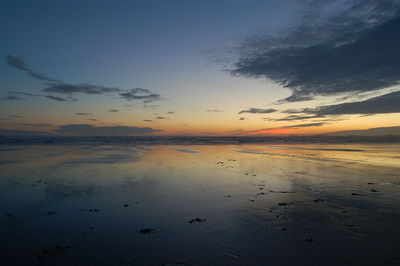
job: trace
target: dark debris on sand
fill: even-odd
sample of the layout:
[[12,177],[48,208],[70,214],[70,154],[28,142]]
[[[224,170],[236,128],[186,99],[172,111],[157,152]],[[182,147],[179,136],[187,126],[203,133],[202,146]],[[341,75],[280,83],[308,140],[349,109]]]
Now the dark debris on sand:
[[193,218],[195,219],[191,219],[191,220],[187,222],[190,223],[196,223],[205,222],[208,220],[205,218]]
[[278,203],[279,206],[285,206],[292,205],[295,203],[289,202],[290,203],[283,202]]
[[49,249],[43,248],[39,254],[38,255],[38,259],[40,260],[46,257],[50,256],[54,256],[58,253],[64,252],[65,251],[71,248],[71,246],[67,245],[55,245],[53,249]]
[[156,230],[152,228],[142,228],[141,230],[140,228],[140,233],[145,234],[143,235],[154,233],[156,232]]
[[317,198],[312,200],[315,201],[313,202],[318,203],[324,201],[324,199]]

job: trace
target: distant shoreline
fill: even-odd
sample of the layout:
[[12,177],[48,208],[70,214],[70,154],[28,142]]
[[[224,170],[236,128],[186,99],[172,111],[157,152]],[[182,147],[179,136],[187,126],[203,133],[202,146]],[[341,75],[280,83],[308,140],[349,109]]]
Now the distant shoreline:
[[52,145],[65,144],[135,144],[154,145],[158,144],[163,145],[200,145],[223,144],[236,144],[259,143],[280,144],[284,143],[291,144],[343,144],[366,143],[400,143],[400,136],[342,136],[310,135],[308,136],[117,136],[113,137],[91,136],[0,136],[0,145],[13,144],[48,144]]

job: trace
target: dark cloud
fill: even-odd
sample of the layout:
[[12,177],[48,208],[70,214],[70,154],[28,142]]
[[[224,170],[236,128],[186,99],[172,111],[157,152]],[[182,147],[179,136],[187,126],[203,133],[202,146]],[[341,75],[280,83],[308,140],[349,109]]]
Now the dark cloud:
[[98,119],[92,118],[88,119],[87,120],[95,122],[99,120]]
[[260,114],[272,113],[278,111],[275,109],[271,109],[273,108],[267,109],[252,108],[248,108],[250,109],[240,111],[239,114],[247,113]]
[[223,110],[215,109],[210,109],[206,111],[209,112],[215,112],[213,113],[218,112],[225,112]]
[[336,136],[382,136],[389,135],[400,136],[400,126],[395,126],[393,127],[386,127],[374,128],[363,130],[356,130],[340,131],[327,133],[327,135]]
[[91,113],[83,112],[77,112],[76,115],[81,116],[92,116],[92,114]]
[[281,127],[279,128],[297,128],[312,127],[316,127],[321,126],[327,123],[323,122],[316,122],[318,123],[314,123],[300,124],[292,125]]
[[161,116],[157,116],[156,119],[161,120],[169,119],[169,118]]
[[321,118],[325,116],[321,115],[290,115],[282,118],[273,119],[269,118],[264,118],[264,120],[271,121],[288,121],[305,120],[317,118]]
[[63,134],[73,135],[88,136],[118,136],[141,135],[146,135],[157,132],[162,131],[146,127],[121,126],[104,126],[100,127],[87,124],[71,124],[69,125],[63,125],[57,128],[55,132]]
[[117,109],[110,109],[107,111],[112,112],[119,112],[119,110]]
[[176,112],[172,111],[168,111],[170,112],[166,112],[166,114],[174,114]]
[[246,120],[244,119],[246,118],[243,117],[239,118],[239,120]]
[[39,94],[35,94],[27,92],[16,92],[10,91],[9,94],[20,95],[34,97],[43,96]]
[[58,83],[60,84],[53,84],[49,87],[42,89],[46,92],[54,93],[69,94],[79,93],[92,94],[99,94],[115,92],[119,92],[121,90],[118,88],[104,87],[99,85],[83,84],[74,85],[70,84],[62,83]]
[[384,95],[371,98],[363,101],[357,102],[352,102],[333,105],[320,106],[316,108],[307,108],[295,111],[294,109],[289,111],[294,113],[294,112],[314,115],[314,117],[320,117],[328,115],[335,115],[358,114],[373,114],[392,113],[396,113],[400,112],[400,90],[395,92],[389,93]]
[[[161,99],[161,95],[153,93],[147,89],[138,88],[126,90],[114,87],[109,87],[84,83],[85,84],[72,84],[66,83],[60,80],[53,79],[41,73],[33,71],[27,63],[20,57],[8,55],[6,59],[7,64],[23,71],[27,73],[31,76],[41,81],[44,81],[47,87],[42,90],[48,93],[73,94],[82,93],[92,95],[108,93],[120,93],[120,96],[125,99],[130,101],[135,100],[140,100],[144,103],[152,102]],[[44,96],[50,99],[59,101],[76,100],[72,98],[68,99],[52,96]],[[29,96],[42,96],[29,93],[14,93]],[[14,96],[15,99],[19,97]],[[11,96],[7,98],[11,98]]]
[[148,122],[153,122],[153,120],[146,119],[144,120],[141,121]]
[[161,99],[161,96],[158,94],[153,93],[149,90],[147,89],[137,88],[133,88],[135,89],[131,89],[125,92],[120,93],[120,96],[125,99],[129,101],[138,100],[142,101],[145,103],[149,103]]
[[49,99],[61,102],[70,101],[77,101],[77,99],[70,97],[65,98],[56,96],[48,95],[43,96]]
[[15,56],[8,55],[7,54],[6,59],[7,64],[13,67],[21,70],[27,73],[34,78],[41,80],[41,81],[58,82],[58,80],[50,78],[47,76],[41,73],[33,71],[30,67],[22,58]]
[[254,77],[265,77],[282,85],[292,91],[292,95],[284,100],[289,102],[309,100],[318,95],[334,95],[340,93],[349,93],[371,91],[393,86],[399,84],[400,78],[400,18],[400,0],[361,0],[333,1],[311,1],[301,20],[292,24],[297,25],[272,36],[254,36],[247,39],[243,42],[237,59],[232,70],[232,74]]
[[26,99],[16,96],[12,96],[8,95],[10,96],[6,96],[2,98],[0,98],[0,100],[5,101],[17,101],[24,100]]

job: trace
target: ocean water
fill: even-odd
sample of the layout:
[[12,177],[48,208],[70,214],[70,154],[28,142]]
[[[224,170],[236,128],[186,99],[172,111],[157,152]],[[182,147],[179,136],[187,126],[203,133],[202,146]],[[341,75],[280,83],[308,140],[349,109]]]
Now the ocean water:
[[393,141],[388,143],[343,139],[333,139],[321,144],[315,139],[306,141],[264,140],[228,138],[190,138],[182,139],[92,138],[59,139],[3,138],[0,145],[0,225],[2,265],[400,265],[400,143]]

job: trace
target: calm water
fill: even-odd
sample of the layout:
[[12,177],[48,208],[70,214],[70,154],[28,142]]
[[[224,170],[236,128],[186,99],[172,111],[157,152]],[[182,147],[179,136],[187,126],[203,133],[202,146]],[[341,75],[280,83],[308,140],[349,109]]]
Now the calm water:
[[0,225],[2,265],[269,265],[400,265],[400,144],[307,144],[175,145],[103,145],[91,143],[62,145],[0,145]]

